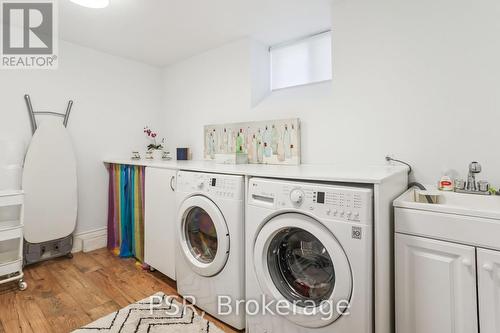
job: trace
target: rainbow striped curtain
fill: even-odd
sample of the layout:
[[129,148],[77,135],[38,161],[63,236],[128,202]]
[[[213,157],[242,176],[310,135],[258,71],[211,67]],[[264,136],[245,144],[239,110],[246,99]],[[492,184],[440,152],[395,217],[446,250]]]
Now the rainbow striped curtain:
[[144,258],[144,180],[145,170],[143,166],[122,165],[116,164],[110,164],[108,168],[109,169],[108,230],[108,248],[121,257],[134,257],[143,262]]

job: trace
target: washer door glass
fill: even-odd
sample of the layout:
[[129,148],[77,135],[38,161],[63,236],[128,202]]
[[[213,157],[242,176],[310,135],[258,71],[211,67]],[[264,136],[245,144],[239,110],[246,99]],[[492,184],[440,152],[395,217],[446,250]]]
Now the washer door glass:
[[[346,254],[335,234],[320,221],[308,215],[292,212],[287,212],[270,218],[259,231],[256,236],[253,251],[253,261],[256,279],[266,299],[273,301],[276,306],[280,305],[281,316],[302,327],[315,328],[324,327],[339,319],[344,310],[343,305],[349,304],[351,298],[353,282],[351,268]],[[349,230],[335,230],[343,237],[350,237]]]
[[201,207],[194,207],[186,214],[185,223],[185,230],[188,247],[194,257],[201,262],[205,264],[211,263],[216,258],[218,244],[218,240],[216,228],[209,214]]
[[297,228],[287,228],[279,232],[272,240],[268,249],[268,265],[271,278],[278,289],[290,302],[294,302],[301,306],[315,306],[330,298],[335,286],[335,269],[331,258],[325,246],[317,238],[307,231]]
[[224,267],[228,259],[230,247],[230,237],[224,216],[216,204],[206,197],[199,195],[195,195],[184,200],[179,208],[177,230],[180,253],[192,270],[203,276],[212,276],[220,272]]

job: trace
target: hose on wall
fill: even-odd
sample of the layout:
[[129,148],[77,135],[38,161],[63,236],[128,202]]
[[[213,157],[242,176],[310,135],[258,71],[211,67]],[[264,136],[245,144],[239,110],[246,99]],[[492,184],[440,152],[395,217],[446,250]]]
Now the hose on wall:
[[[413,169],[411,165],[408,163],[401,160],[395,159],[389,156],[386,156],[385,159],[389,162],[395,162],[403,164],[409,167],[408,174],[408,176],[412,173]],[[408,185],[408,189],[415,187],[419,188],[419,189],[424,191],[427,190],[423,184],[416,182],[410,182]],[[430,203],[432,204],[433,203],[432,199],[430,195],[425,195],[426,200]]]

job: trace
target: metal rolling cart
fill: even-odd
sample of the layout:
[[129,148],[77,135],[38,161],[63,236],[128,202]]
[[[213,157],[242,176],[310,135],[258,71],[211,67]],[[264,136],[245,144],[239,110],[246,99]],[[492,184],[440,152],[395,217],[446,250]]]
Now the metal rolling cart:
[[21,291],[27,289],[27,284],[23,279],[24,275],[23,270],[23,222],[24,200],[24,195],[22,191],[17,190],[15,191],[0,191],[0,284],[2,284],[14,281],[18,281],[18,286]]

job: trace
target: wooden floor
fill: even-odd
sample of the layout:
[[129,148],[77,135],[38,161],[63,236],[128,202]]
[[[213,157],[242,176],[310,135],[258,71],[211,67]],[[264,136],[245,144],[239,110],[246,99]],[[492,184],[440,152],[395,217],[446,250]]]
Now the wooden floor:
[[[0,286],[0,333],[8,333],[25,332],[42,333],[46,332],[63,333],[69,332],[128,305],[160,291],[170,295],[176,295],[175,283],[158,272],[151,272],[142,270],[133,259],[119,259],[105,249],[101,249],[90,253],[76,253],[73,259],[61,258],[30,266],[25,269],[25,279],[28,284],[28,289],[24,291],[17,291],[17,283],[8,284]],[[226,332],[238,332],[213,319],[212,320]]]

